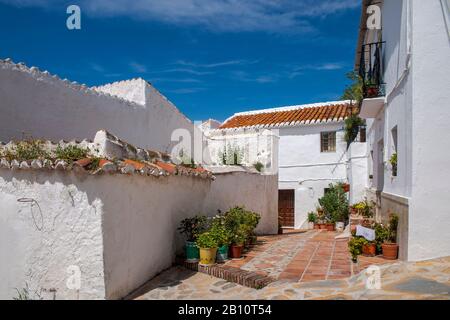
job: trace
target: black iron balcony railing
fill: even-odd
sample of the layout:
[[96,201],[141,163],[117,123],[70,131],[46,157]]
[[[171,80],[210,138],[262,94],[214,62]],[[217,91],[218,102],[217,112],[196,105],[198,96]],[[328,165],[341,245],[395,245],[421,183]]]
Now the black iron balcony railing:
[[362,46],[360,58],[361,59],[360,64],[359,74],[362,79],[363,83],[363,92],[364,98],[371,98],[383,96],[385,93],[385,84],[383,80],[384,70],[383,56],[384,56],[384,42],[375,42],[373,43],[369,43]]

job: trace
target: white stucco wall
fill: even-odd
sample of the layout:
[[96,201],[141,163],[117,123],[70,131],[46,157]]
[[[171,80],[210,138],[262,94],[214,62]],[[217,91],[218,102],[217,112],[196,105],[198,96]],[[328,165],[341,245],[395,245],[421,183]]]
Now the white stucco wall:
[[[328,187],[330,183],[343,182],[347,181],[347,164],[346,143],[344,139],[343,122],[317,125],[309,125],[290,128],[281,128],[279,132],[280,137],[279,144],[279,153],[278,157],[279,167],[279,189],[295,189],[295,228],[301,228],[307,221],[307,212],[315,210],[318,200],[324,193],[324,189]],[[320,149],[320,132],[337,131],[336,136],[336,152],[326,152],[322,153]]]
[[[369,121],[368,134],[368,152],[373,151],[373,163],[369,163],[369,170],[373,170],[373,187],[383,191],[383,198],[398,198],[397,204],[406,202],[406,215],[400,223],[404,228],[399,236],[406,240],[402,245],[407,248],[401,248],[403,258],[410,260],[421,260],[450,255],[450,236],[446,229],[450,222],[450,216],[446,200],[447,195],[450,190],[447,183],[450,177],[450,169],[448,165],[448,149],[442,144],[449,140],[448,123],[450,116],[448,105],[450,94],[448,89],[450,84],[450,40],[445,22],[443,9],[439,0],[421,1],[419,0],[383,1],[383,38],[385,42],[385,61],[386,103],[383,109],[374,121]],[[398,171],[396,177],[392,177],[391,167],[388,161],[394,150],[392,131],[396,126],[398,134]],[[383,182],[380,187],[379,170],[382,170]],[[378,148],[379,141],[383,141],[383,149]],[[381,157],[384,166],[379,167],[378,163]],[[392,206],[386,202],[386,208]]]
[[99,129],[107,129],[133,145],[165,152],[171,152],[171,136],[174,129],[183,128],[192,133],[194,129],[193,123],[188,119],[169,101],[147,82],[142,79],[127,80],[92,89],[57,77],[41,71],[34,67],[30,68],[2,60],[0,60],[0,111],[2,115],[0,119],[0,141],[9,141],[13,138],[20,139],[25,133],[36,138],[43,138],[56,141],[63,140],[92,138]]
[[[81,299],[115,299],[123,297],[172,264],[176,253],[182,250],[183,240],[176,229],[183,218],[202,213],[215,216],[218,209],[225,211],[234,205],[242,205],[261,214],[262,218],[257,233],[277,233],[277,176],[242,172],[233,172],[218,174],[215,181],[183,176],[172,176],[160,178],[118,174],[114,175],[103,174],[98,176],[52,171],[40,171],[0,169],[0,192],[1,232],[0,253],[2,263],[0,267],[0,297],[10,299],[17,295],[14,288],[23,288],[27,284],[35,290],[56,288],[56,298]],[[35,230],[28,204],[18,203],[17,198],[28,197],[37,200],[42,211],[44,227],[42,231]],[[65,269],[70,265],[78,265],[81,270],[81,288],[79,292],[69,289],[65,286],[68,276]],[[44,293],[43,298],[52,298],[52,294]]]
[[[48,173],[43,172],[35,173],[0,169],[0,299],[11,299],[18,296],[16,289],[21,290],[28,286],[31,299],[94,299],[103,298],[105,293],[105,284],[103,278],[103,243],[101,227],[101,219],[103,211],[103,202],[91,194],[91,190],[96,190],[96,185],[92,179],[74,179],[73,175],[54,172]],[[79,291],[67,288],[66,283],[71,275],[68,268],[73,265],[79,267],[81,272],[81,287]],[[20,198],[34,199],[37,203],[17,202]]]
[[412,96],[413,106],[411,114],[413,131],[412,138],[412,195],[410,204],[409,231],[409,247],[408,256],[410,260],[419,260],[445,256],[450,256],[450,233],[448,229],[450,222],[450,212],[448,201],[450,174],[448,141],[450,141],[449,121],[450,117],[450,39],[444,18],[444,14],[439,0],[426,1],[412,0],[412,18],[413,24],[412,41],[413,55],[412,59],[413,69],[413,92]]

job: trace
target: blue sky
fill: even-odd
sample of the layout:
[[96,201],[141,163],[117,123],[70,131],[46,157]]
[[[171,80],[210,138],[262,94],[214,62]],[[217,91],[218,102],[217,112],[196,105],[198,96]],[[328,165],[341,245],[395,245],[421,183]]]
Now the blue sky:
[[[75,81],[92,86],[134,77],[141,77],[149,81],[192,120],[218,119],[223,120],[235,112],[256,109],[333,100],[338,99],[348,82],[344,75],[352,69],[359,21],[360,0],[224,0],[89,0],[68,2],[61,0],[0,0],[0,58],[10,58]],[[69,31],[66,26],[68,4],[79,4],[82,13],[81,30]]]

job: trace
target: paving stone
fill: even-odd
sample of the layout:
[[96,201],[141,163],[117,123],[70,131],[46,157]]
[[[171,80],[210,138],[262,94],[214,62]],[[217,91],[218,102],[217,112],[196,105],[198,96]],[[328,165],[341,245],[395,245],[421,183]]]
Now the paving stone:
[[407,279],[401,282],[390,286],[392,289],[400,291],[412,292],[424,294],[433,294],[446,295],[450,295],[450,286],[445,284],[440,283],[432,280],[416,277],[418,278],[413,278]]

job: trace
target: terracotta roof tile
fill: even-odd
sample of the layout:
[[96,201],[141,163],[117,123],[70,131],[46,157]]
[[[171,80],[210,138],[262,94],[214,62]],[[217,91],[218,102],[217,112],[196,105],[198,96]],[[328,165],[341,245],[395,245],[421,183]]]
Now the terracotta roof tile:
[[229,119],[218,128],[223,129],[244,127],[261,126],[291,125],[301,122],[308,124],[311,123],[317,123],[329,121],[337,121],[346,117],[351,111],[351,107],[350,103],[338,103],[319,106],[294,108],[290,110],[270,111],[265,112],[245,113],[237,114]]

